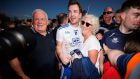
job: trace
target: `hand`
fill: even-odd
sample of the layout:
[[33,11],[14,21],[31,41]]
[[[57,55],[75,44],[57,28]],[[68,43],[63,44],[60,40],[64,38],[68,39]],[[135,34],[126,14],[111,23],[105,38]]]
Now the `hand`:
[[26,75],[24,75],[23,74],[22,79],[29,79],[31,78]]
[[60,53],[60,58],[62,63],[65,65],[66,65],[70,62],[72,58],[71,55],[62,53],[61,55]]

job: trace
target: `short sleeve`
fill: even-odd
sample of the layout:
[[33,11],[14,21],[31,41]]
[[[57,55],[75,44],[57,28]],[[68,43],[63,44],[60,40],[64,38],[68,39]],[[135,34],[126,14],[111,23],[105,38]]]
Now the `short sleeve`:
[[89,50],[94,50],[92,49],[98,50],[98,53],[100,51],[101,47],[99,42],[96,37],[93,37],[91,41],[90,39],[89,48]]
[[62,29],[58,29],[56,35],[56,41],[58,41],[62,42],[63,40],[63,34],[64,34]]

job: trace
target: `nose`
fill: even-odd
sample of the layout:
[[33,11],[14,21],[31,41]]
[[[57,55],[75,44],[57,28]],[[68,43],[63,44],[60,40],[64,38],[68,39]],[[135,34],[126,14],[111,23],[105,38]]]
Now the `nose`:
[[71,16],[74,16],[74,12],[71,12]]
[[38,19],[38,22],[39,24],[42,23],[42,19]]
[[137,20],[137,22],[139,25],[140,27],[140,15]]

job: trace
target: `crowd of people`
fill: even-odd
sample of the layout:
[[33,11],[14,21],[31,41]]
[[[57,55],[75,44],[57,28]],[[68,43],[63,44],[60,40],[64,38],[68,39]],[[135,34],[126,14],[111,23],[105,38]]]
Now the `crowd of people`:
[[[140,79],[140,58],[139,60],[140,52],[140,36],[139,38],[140,30],[140,0],[125,0],[120,9],[114,12],[112,7],[106,7],[103,11],[102,15],[99,18],[93,14],[84,13],[80,5],[77,0],[70,0],[68,4],[68,13],[61,13],[57,15],[56,19],[49,20],[47,13],[41,9],[35,9],[32,14],[32,19],[29,19],[19,24],[15,24],[15,22],[11,21],[6,24],[6,28],[1,28],[0,31],[7,29],[16,28],[16,27],[25,26],[30,29],[33,36],[36,41],[35,45],[33,49],[20,54],[20,52],[16,53],[17,55],[10,59],[6,61],[4,60],[0,60],[0,79],[130,79],[134,78],[136,79]],[[0,19],[0,25],[2,25],[2,21]],[[4,57],[7,58],[9,57]]]

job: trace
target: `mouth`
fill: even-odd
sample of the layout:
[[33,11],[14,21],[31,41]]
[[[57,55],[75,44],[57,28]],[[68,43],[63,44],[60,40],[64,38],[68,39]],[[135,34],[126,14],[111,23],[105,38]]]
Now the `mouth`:
[[71,20],[77,19],[75,17],[71,17]]
[[75,18],[71,18],[71,20],[75,20]]
[[42,27],[44,25],[37,25],[37,27]]

